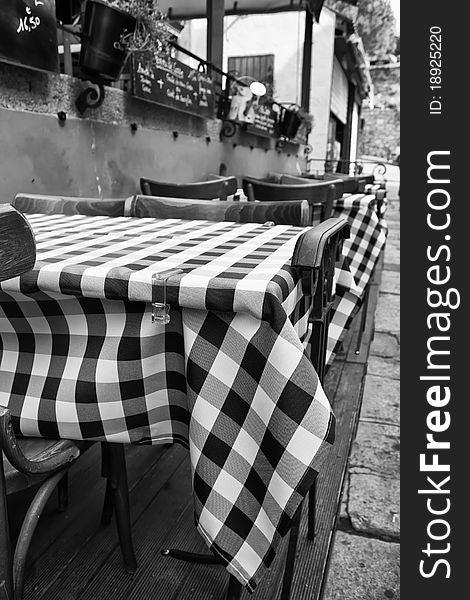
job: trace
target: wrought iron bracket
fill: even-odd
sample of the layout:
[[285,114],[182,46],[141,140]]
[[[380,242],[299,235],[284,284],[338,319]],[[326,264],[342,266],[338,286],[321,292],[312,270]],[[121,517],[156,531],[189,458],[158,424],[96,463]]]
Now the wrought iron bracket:
[[237,129],[242,128],[242,124],[236,121],[232,120],[224,119],[220,133],[220,137],[230,138],[234,136],[237,131]]
[[86,110],[89,109],[96,109],[102,105],[105,97],[105,88],[103,83],[91,82],[91,85],[82,90],[76,99],[75,105],[80,116],[83,117]]

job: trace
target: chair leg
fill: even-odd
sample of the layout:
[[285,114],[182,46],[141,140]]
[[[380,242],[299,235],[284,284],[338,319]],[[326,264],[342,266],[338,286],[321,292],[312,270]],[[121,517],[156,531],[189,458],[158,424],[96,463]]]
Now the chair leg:
[[316,479],[309,491],[308,500],[308,526],[307,537],[310,541],[315,539],[316,515]]
[[111,478],[107,478],[106,483],[106,487],[105,494],[102,511],[101,520],[102,525],[109,525],[111,522],[114,510],[114,496]]
[[111,478],[112,494],[120,544],[126,571],[130,574],[135,573],[137,566],[132,539],[128,486],[125,454],[123,445],[109,443],[108,446],[111,471]]
[[290,600],[290,595],[293,576],[295,563],[297,544],[299,532],[301,516],[302,504],[301,504],[294,515],[290,532],[287,554],[280,600]]
[[114,499],[111,468],[111,462],[109,444],[105,442],[101,442],[101,470],[102,477],[106,478],[106,487],[101,518],[101,523],[104,525],[109,525],[112,519],[114,508]]
[[240,600],[243,589],[242,585],[234,576],[230,575],[229,585],[227,591],[226,600]]
[[10,542],[7,509],[6,493],[3,466],[3,456],[0,449],[0,600],[13,600],[13,585],[12,564],[11,547]]
[[60,471],[48,479],[41,485],[29,507],[23,522],[21,528],[15,550],[13,562],[14,596],[15,600],[21,600],[23,590],[25,565],[30,544],[40,516],[48,500],[64,475]]
[[366,325],[368,309],[369,298],[370,286],[368,285],[365,290],[363,304],[362,309],[360,326],[356,346],[355,353],[356,355],[360,354],[360,350],[362,342],[362,340]]
[[58,495],[58,512],[65,512],[68,507],[68,503],[69,499],[68,490],[69,483],[68,472],[65,472],[63,476],[59,482],[57,487]]

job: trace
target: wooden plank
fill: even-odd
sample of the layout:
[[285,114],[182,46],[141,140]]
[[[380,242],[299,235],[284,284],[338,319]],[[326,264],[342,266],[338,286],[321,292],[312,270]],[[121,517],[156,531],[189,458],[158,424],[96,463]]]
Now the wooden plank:
[[[57,503],[55,498],[51,499],[40,521],[30,550],[28,562],[28,571],[31,575],[37,570],[42,572],[45,566],[43,561],[50,546],[55,555],[60,548],[61,559],[62,563],[70,547],[70,541],[73,540],[75,547],[79,546],[95,531],[98,526],[104,494],[104,481],[101,477],[101,453],[99,444],[95,444],[72,468],[69,474],[69,506],[66,512],[57,513]],[[157,461],[166,450],[162,447],[152,449],[134,446],[129,448],[126,452],[129,476],[129,485],[131,489],[151,466],[153,462]],[[85,495],[82,490],[88,490]]]
[[[24,599],[55,598],[75,598],[75,591],[84,586],[117,545],[117,535],[114,523],[107,527],[100,527],[99,523],[104,495],[104,480],[98,479],[91,488],[83,488],[79,503],[79,514],[70,519],[63,535],[59,536],[45,554],[39,557],[28,571],[29,577],[26,582]],[[168,479],[184,458],[186,451],[177,446],[161,455],[157,448],[149,447],[140,447],[138,452],[132,453],[128,461],[129,481],[131,492],[131,509],[134,520],[144,509],[153,496],[166,484]],[[74,586],[67,585],[67,576],[71,569],[76,571],[79,579]],[[80,570],[80,559],[85,553],[91,563],[85,571]],[[147,469],[152,460],[151,468]]]
[[80,214],[94,216],[124,216],[125,199],[108,199],[88,198],[26,194],[19,193],[11,204],[19,211],[26,214],[38,213],[45,214],[58,214],[71,215]]
[[[133,589],[142,585],[149,586],[156,581],[163,583],[166,579],[157,565],[168,560],[160,555],[160,551],[169,532],[180,531],[179,522],[185,510],[192,510],[191,480],[189,460],[184,460],[156,494],[155,481],[147,477],[132,498],[131,505],[133,509],[136,501],[142,503],[144,499],[147,504],[137,520],[133,519],[133,531],[134,543],[138,564],[138,569],[135,575],[131,577],[124,571],[118,547],[115,543],[106,560],[96,565],[97,559],[110,543],[109,539],[96,537],[81,551],[74,564],[66,572],[59,585],[44,598],[52,600],[92,599],[129,600],[135,597]],[[152,476],[156,479],[163,477],[162,470],[158,468]],[[146,592],[141,598],[153,598],[153,593]],[[87,581],[87,586],[83,585],[83,578]]]

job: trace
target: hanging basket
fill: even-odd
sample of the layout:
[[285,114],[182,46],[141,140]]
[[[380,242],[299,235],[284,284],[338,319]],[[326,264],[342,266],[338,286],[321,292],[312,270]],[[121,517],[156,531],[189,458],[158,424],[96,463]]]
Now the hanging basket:
[[106,82],[116,81],[122,72],[127,56],[128,44],[134,33],[137,21],[133,16],[126,12],[110,6],[96,0],[88,0],[85,10],[84,22],[82,32],[82,45],[79,64],[82,71],[91,77]]
[[302,121],[296,109],[285,109],[283,112],[282,118],[280,123],[280,127],[279,131],[280,135],[286,138],[291,139],[295,138]]

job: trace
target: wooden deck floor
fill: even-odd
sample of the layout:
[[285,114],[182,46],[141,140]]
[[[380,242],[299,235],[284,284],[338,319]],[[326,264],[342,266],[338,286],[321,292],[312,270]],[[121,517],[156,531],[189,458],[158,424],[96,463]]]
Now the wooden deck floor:
[[[204,544],[193,523],[189,462],[186,451],[178,445],[168,447],[133,447],[128,449],[127,455],[134,541],[139,567],[134,576],[129,576],[123,569],[114,523],[106,527],[100,525],[101,505],[104,493],[104,484],[100,474],[99,447],[96,443],[72,469],[70,475],[70,505],[65,513],[57,513],[55,497],[51,500],[38,526],[30,552],[24,600],[221,600],[228,581],[226,570],[220,567],[196,566],[160,556],[161,548],[172,547],[195,551],[205,551]],[[359,318],[355,322],[343,345],[343,350],[330,368],[325,384],[327,395],[332,400],[337,419],[337,436],[330,470],[319,477],[317,499],[317,539],[313,542],[306,539],[306,510],[303,516],[292,596],[292,600],[317,600],[321,595],[322,583],[327,567],[333,528],[336,521],[343,479],[360,407],[367,358],[373,327],[373,319],[378,287],[376,281],[371,290],[368,323],[359,357],[354,354]],[[274,600],[279,596],[285,542],[273,566],[254,594],[243,593],[244,600]],[[10,499],[10,512],[14,537],[27,498],[19,495]]]

